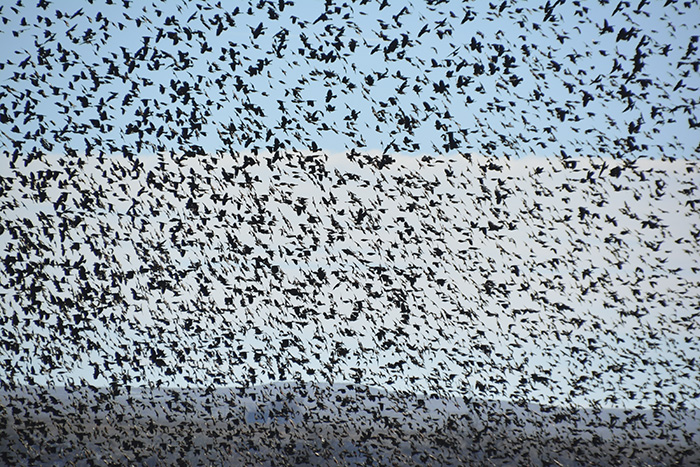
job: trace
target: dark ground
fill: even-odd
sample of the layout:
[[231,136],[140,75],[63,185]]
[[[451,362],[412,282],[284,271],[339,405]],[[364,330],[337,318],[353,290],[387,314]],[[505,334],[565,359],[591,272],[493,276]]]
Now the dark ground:
[[320,387],[311,385],[279,384],[234,391],[229,389],[203,390],[133,390],[116,394],[109,391],[22,390],[2,392],[2,438],[0,442],[0,461],[6,465],[407,465],[700,465],[699,419],[695,411],[671,416],[668,412],[605,410],[595,413],[591,410],[554,408],[490,401],[458,401],[436,397],[389,393],[361,386],[341,385]]

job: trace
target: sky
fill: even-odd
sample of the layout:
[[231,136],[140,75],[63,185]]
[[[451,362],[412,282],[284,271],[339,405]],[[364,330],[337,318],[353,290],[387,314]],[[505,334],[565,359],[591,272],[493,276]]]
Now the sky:
[[[207,151],[230,149],[264,150],[278,139],[288,149],[307,149],[315,145],[332,153],[359,148],[415,153],[474,152],[510,157],[537,156],[695,157],[700,139],[688,121],[696,122],[695,107],[698,85],[696,55],[697,22],[690,20],[696,2],[620,7],[612,3],[554,2],[556,6],[548,16],[541,1],[494,5],[453,2],[399,3],[382,8],[379,2],[331,3],[326,9],[323,2],[265,2],[228,11],[218,4],[162,2],[139,5],[132,2],[65,2],[48,4],[46,10],[26,3],[21,7],[3,7],[7,66],[0,70],[5,95],[18,97],[25,89],[48,96],[29,106],[50,119],[52,128],[63,129],[70,147],[84,152],[87,139],[93,146],[121,150],[124,145],[144,154],[162,149],[185,150],[195,143]],[[23,123],[17,136],[11,130],[19,121],[7,122],[3,130],[9,139],[37,130],[42,123],[34,119]],[[163,134],[129,131],[130,124],[155,133],[163,125]],[[86,69],[100,77],[97,85],[88,75],[80,77]],[[445,93],[433,92],[441,80],[447,87]],[[457,146],[444,148],[451,133]],[[394,38],[403,46],[388,52]],[[178,122],[175,106],[183,112]],[[474,66],[486,70],[477,76]]]
[[[39,306],[30,307],[29,282],[8,269],[1,275],[5,338],[21,344],[22,352],[1,351],[14,379],[59,384],[80,378],[101,386],[124,370],[134,384],[240,384],[256,371],[255,383],[298,377],[338,382],[355,380],[398,389],[468,393],[497,398],[525,397],[544,402],[630,407],[685,403],[697,408],[699,376],[693,369],[698,353],[698,213],[695,205],[699,132],[693,126],[698,87],[696,2],[617,7],[614,3],[558,3],[549,15],[541,2],[498,3],[421,2],[383,6],[377,2],[320,3],[265,2],[229,10],[213,3],[60,2],[43,7],[27,3],[1,8],[0,99],[4,223],[0,243],[4,256],[39,269],[44,294]],[[54,339],[60,317],[72,316],[54,300],[82,296],[80,264],[99,285],[105,275],[117,281],[103,290],[115,301],[91,302],[90,326],[64,322],[79,344]],[[164,349],[163,361],[186,369],[174,376],[153,363],[151,349]],[[297,296],[290,289],[320,279],[313,294]],[[46,198],[37,197],[32,178],[46,177]],[[275,138],[293,157],[273,158]],[[24,338],[10,316],[20,317],[31,330]],[[91,209],[79,208],[87,193],[98,193]],[[270,224],[263,230],[249,214],[257,210]],[[115,355],[138,355],[121,369]],[[279,273],[263,274],[266,255]],[[375,165],[386,154],[393,162],[382,169]],[[31,225],[49,229],[16,236]],[[348,233],[332,240],[337,223]],[[46,354],[59,363],[52,367],[41,362]],[[239,170],[248,156],[260,162]],[[165,280],[173,290],[150,288]],[[102,320],[113,313],[124,321]]]
[[[593,184],[581,184],[596,161],[581,160],[567,170],[562,161],[530,157],[503,165],[500,171],[483,169],[498,160],[453,158],[430,162],[398,155],[396,165],[381,171],[337,155],[327,162],[328,177],[321,182],[293,163],[269,169],[264,163],[249,170],[250,187],[243,172],[226,184],[222,176],[237,160],[196,158],[183,163],[154,156],[145,158],[142,177],[120,169],[123,159],[92,160],[73,180],[81,189],[67,194],[66,206],[78,206],[85,192],[101,187],[100,203],[88,212],[57,208],[28,195],[18,176],[7,185],[6,197],[18,201],[6,208],[6,228],[0,237],[10,258],[35,244],[37,255],[18,260],[42,271],[44,305],[37,310],[18,284],[3,289],[4,309],[25,322],[36,335],[21,342],[22,353],[5,355],[35,381],[55,384],[83,380],[99,385],[110,384],[109,365],[119,375],[115,361],[140,348],[139,358],[121,364],[134,385],[238,385],[249,379],[249,368],[256,370],[256,384],[285,379],[337,382],[356,382],[355,367],[365,370],[359,381],[389,389],[516,398],[548,403],[633,407],[672,402],[697,407],[697,376],[692,362],[698,353],[697,316],[698,298],[697,209],[691,205],[698,167],[695,162],[641,161],[618,178],[601,177]],[[107,298],[84,298],[85,306],[96,307],[85,323],[72,326],[72,310],[57,308],[56,302],[81,296],[81,273],[60,263],[82,266],[94,288],[106,288]],[[149,349],[164,349],[164,360],[185,372],[171,376],[149,358]],[[22,240],[11,233],[28,223],[49,228],[50,239],[36,233]],[[58,199],[70,171],[67,166],[47,188],[48,199]],[[52,340],[59,318],[82,337]],[[200,187],[196,197],[183,196],[174,183],[181,178]],[[226,212],[222,217],[193,212],[187,205],[192,198],[204,209]],[[263,201],[267,229],[257,228],[252,214]],[[570,382],[599,372],[572,398]],[[499,189],[509,196],[496,205],[482,194]],[[522,384],[521,379],[549,372],[551,381]],[[156,190],[148,172],[160,173],[168,189]],[[35,174],[45,166],[36,161],[14,173]],[[61,218],[78,223],[60,238]],[[313,286],[303,295],[288,292],[304,283]],[[361,209],[370,214],[366,225],[355,223]],[[654,192],[659,180],[665,187],[653,199],[639,194]],[[570,198],[555,196],[564,184],[571,188]],[[224,185],[233,202],[216,200]],[[54,367],[40,363],[45,354],[53,355]],[[408,306],[408,316],[392,301],[398,298]],[[422,196],[425,184],[434,184],[431,197]],[[488,222],[515,228],[491,231]],[[6,321],[4,329],[17,337],[16,328]],[[169,283],[163,291],[153,285],[161,279]],[[664,227],[654,229],[642,226],[651,220]],[[579,219],[580,208],[588,209],[591,217]],[[103,343],[88,351],[88,341]],[[266,256],[270,265],[254,266]],[[487,281],[497,290],[489,295]],[[295,211],[304,202],[303,215]]]

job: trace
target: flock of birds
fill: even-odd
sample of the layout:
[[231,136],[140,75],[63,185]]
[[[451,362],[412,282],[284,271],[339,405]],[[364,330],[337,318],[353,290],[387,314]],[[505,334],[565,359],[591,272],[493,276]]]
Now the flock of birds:
[[[0,257],[0,396],[4,419],[0,458],[4,463],[152,463],[165,459],[190,463],[448,463],[679,463],[697,461],[700,384],[700,237],[697,97],[699,64],[695,2],[593,4],[559,1],[465,5],[435,0],[420,5],[362,1],[325,5],[319,10],[281,0],[230,8],[221,2],[154,3],[145,7],[128,1],[89,2],[76,11],[43,0],[0,7],[5,52],[0,57]],[[302,416],[249,421],[236,407],[242,399],[265,407],[286,401]],[[385,389],[380,410],[368,387]],[[437,412],[429,400],[447,401]]]
[[[387,407],[395,407],[408,392],[471,402],[504,400],[560,407],[620,407],[634,421],[615,436],[622,447],[640,429],[647,430],[639,442],[660,443],[663,452],[676,452],[679,463],[698,448],[697,433],[683,420],[697,420],[699,391],[697,366],[698,278],[697,163],[679,160],[654,169],[654,163],[533,159],[506,163],[492,158],[398,158],[392,167],[376,168],[379,158],[302,156],[272,165],[242,157],[208,155],[182,161],[165,155],[138,158],[135,165],[119,156],[99,160],[59,156],[12,170],[12,177],[3,177],[3,316],[4,406],[12,409],[11,426],[28,445],[15,451],[50,464],[54,458],[45,446],[90,446],[78,454],[65,447],[58,451],[82,459],[108,445],[134,463],[153,448],[165,455],[180,445],[184,431],[196,434],[198,423],[213,424],[203,452],[216,453],[220,423],[165,397],[119,405],[121,417],[107,417],[102,429],[79,419],[87,412],[98,418],[134,387],[250,388],[286,380],[316,384],[350,382],[400,392]],[[182,419],[167,431],[167,449],[154,445],[164,429],[160,421],[134,445],[113,442],[134,435],[127,426],[149,426],[140,403]],[[64,407],[42,389],[48,385],[75,393]],[[568,432],[587,432],[563,415],[552,425]],[[312,417],[288,428],[304,432],[330,419],[320,419]],[[537,423],[536,410],[510,417],[511,423]],[[379,422],[371,411],[352,419],[363,426]],[[500,405],[468,421],[500,417]],[[566,450],[560,456],[587,460],[590,453]],[[425,447],[433,438],[419,432],[409,438]],[[449,445],[445,459],[456,459],[463,444]],[[402,413],[418,415],[425,408],[404,403]],[[242,425],[227,435],[245,437],[250,425]],[[601,416],[599,425],[616,429],[615,419]],[[225,397],[209,403],[218,409],[232,404]],[[616,454],[633,458],[648,451],[639,449]],[[32,416],[39,407],[44,430]],[[548,434],[539,433],[544,456]],[[112,444],[95,444],[95,437],[106,437]]]

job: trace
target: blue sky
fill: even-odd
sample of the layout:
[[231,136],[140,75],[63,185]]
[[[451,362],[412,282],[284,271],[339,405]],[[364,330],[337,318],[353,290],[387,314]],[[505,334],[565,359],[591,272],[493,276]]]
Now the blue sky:
[[[197,138],[189,139],[210,151],[227,147],[220,131],[233,123],[232,148],[265,150],[277,138],[292,148],[307,149],[314,142],[325,151],[337,152],[355,147],[357,141],[371,149],[442,154],[450,132],[461,146],[453,150],[519,157],[523,155],[637,156],[694,158],[700,139],[687,120],[696,120],[694,105],[699,84],[698,72],[693,69],[692,37],[697,37],[697,21],[691,21],[693,6],[678,3],[663,7],[657,1],[637,11],[634,5],[617,11],[614,3],[565,2],[553,9],[552,21],[546,21],[542,2],[519,2],[500,10],[485,3],[438,2],[433,6],[420,2],[382,7],[374,2],[327,8],[328,21],[316,20],[324,14],[323,2],[289,2],[281,12],[277,2],[241,7],[228,26],[224,7],[164,2],[142,7],[129,1],[130,6],[63,2],[42,9],[31,6],[2,10],[8,21],[2,33],[10,64],[0,71],[6,93],[43,89],[48,97],[39,99],[35,109],[51,118],[57,128],[73,124],[60,112],[64,105],[78,106],[80,120],[100,119],[99,107],[108,113],[112,130],[103,127],[98,142],[113,138],[113,147],[136,146],[137,133],[126,134],[128,123],[157,128],[165,121],[164,112],[179,107],[184,113],[182,124],[193,114],[202,125]],[[154,152],[158,147],[179,150],[182,126],[166,125],[159,139],[147,134],[141,152]],[[53,54],[48,63],[60,56],[59,43],[68,51],[65,71],[53,69],[48,83],[40,80],[47,70],[37,55],[37,44]],[[89,78],[74,80],[78,70],[92,69],[105,81],[95,90]],[[16,65],[27,59],[30,67],[19,70],[39,77],[38,87],[28,78],[13,80]],[[161,66],[157,69],[138,59],[129,71],[128,57],[154,58],[157,50]],[[65,96],[52,94],[50,85],[65,89],[71,80],[76,88]],[[191,100],[176,94],[186,81],[193,88]],[[415,118],[412,130],[400,122],[402,115]],[[38,126],[37,120],[22,124],[22,134]],[[639,149],[630,152],[625,140],[631,136]],[[84,150],[84,134],[70,140]],[[112,74],[107,59],[114,62],[122,79]],[[137,97],[122,105],[131,89],[137,89]],[[447,86],[445,95],[433,90],[442,82]],[[484,66],[484,74],[474,76],[474,66]],[[637,50],[642,58],[639,70],[635,71]],[[246,85],[236,90],[237,75]],[[146,106],[152,110],[149,118],[142,117]],[[582,108],[585,93],[593,98]],[[284,126],[283,115],[296,123]],[[387,53],[394,38],[398,48]],[[357,121],[344,120],[357,111]],[[254,30],[262,24],[260,34],[253,37]],[[219,19],[224,26],[217,36]]]

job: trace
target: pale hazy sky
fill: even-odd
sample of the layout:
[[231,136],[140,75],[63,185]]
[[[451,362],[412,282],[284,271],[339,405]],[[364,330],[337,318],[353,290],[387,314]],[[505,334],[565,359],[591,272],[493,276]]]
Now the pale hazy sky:
[[[502,171],[481,172],[488,160],[445,159],[428,164],[414,157],[398,156],[396,165],[381,171],[349,162],[343,155],[332,155],[326,165],[332,175],[320,185],[301,169],[268,170],[263,164],[250,169],[253,187],[229,185],[223,223],[209,216],[196,217],[186,208],[189,198],[150,189],[143,178],[124,177],[121,183],[108,184],[90,163],[76,180],[82,187],[102,186],[105,207],[83,216],[81,231],[73,231],[62,243],[55,235],[43,257],[83,264],[91,272],[99,261],[84,240],[86,236],[107,255],[110,271],[137,274],[111,291],[126,298],[127,303],[105,303],[101,315],[113,312],[125,320],[123,324],[98,324],[91,334],[107,345],[61,367],[45,370],[43,377],[60,382],[68,375],[93,378],[90,363],[104,362],[106,348],[125,353],[118,346],[172,349],[176,345],[192,348],[185,361],[167,360],[206,381],[207,367],[225,373],[219,384],[236,384],[255,363],[255,352],[282,360],[287,378],[351,382],[353,366],[365,369],[364,382],[397,389],[471,391],[476,383],[492,385],[491,398],[525,396],[534,400],[568,401],[571,379],[600,372],[574,400],[584,405],[645,405],[694,390],[698,376],[687,363],[699,353],[695,328],[699,273],[697,235],[700,220],[683,189],[696,186],[697,163],[641,161],[618,179],[599,178],[594,186],[581,184],[592,163],[582,159],[574,169],[565,169],[560,161],[532,157],[503,165]],[[164,160],[171,178],[196,176],[201,192],[193,198],[204,208],[219,209],[212,198],[221,184],[221,172],[230,166],[223,157],[215,168],[194,159],[182,166]],[[6,211],[6,219],[42,225],[41,215],[56,218],[52,203],[23,199],[17,180],[8,194],[18,205]],[[80,281],[73,274],[60,292],[49,278],[62,279],[64,272],[59,265],[45,269],[47,292],[73,298]],[[234,219],[254,208],[256,197],[265,201],[269,233]],[[298,297],[281,291],[309,281],[319,269],[327,272],[327,282]],[[181,376],[167,377],[151,362],[139,373],[152,382],[185,383]],[[406,293],[404,300],[410,310],[410,324],[403,324],[400,310],[388,301],[397,287]],[[11,287],[2,294],[6,309],[31,318],[33,313],[14,300]],[[511,193],[500,206],[485,200],[478,179],[484,177],[484,189]],[[181,221],[196,230],[187,234],[184,250],[173,242],[172,231]],[[552,384],[523,385],[520,378],[550,370]],[[274,277],[266,266],[257,272],[252,258],[268,256],[281,274]],[[232,288],[256,287],[254,302],[242,304]],[[359,209],[367,210],[374,228],[358,228],[353,220]],[[171,281],[172,291],[149,290],[148,284],[155,276]],[[486,296],[485,280],[504,285],[509,294]],[[251,249],[247,257],[233,254],[228,234]],[[340,343],[349,353],[335,363],[331,373],[325,370]],[[380,329],[397,344],[382,351],[376,338]],[[489,221],[517,227],[513,230],[481,232]],[[333,221],[344,227],[346,238],[330,241]],[[377,281],[377,267],[384,267],[394,285]],[[17,242],[6,229],[0,236],[6,250]],[[664,229],[645,229],[640,225],[652,216]],[[50,350],[52,344],[29,340],[22,345]],[[650,197],[658,179],[664,183],[663,196]],[[146,172],[158,164],[156,155],[143,159]],[[579,207],[587,208],[595,219],[579,220]],[[300,217],[293,207],[304,198],[307,211]],[[412,240],[400,233],[407,224],[416,229]],[[248,356],[237,364],[225,357],[243,352]],[[54,330],[50,327],[34,331],[50,340]],[[225,363],[214,363],[208,350],[224,356]],[[296,305],[308,310],[304,320],[292,311]],[[404,277],[410,270],[418,274],[412,287]],[[300,348],[282,346],[285,339],[299,340]],[[297,256],[316,242],[319,246],[306,257]],[[28,173],[41,167],[38,162],[18,171]],[[168,265],[162,274],[152,270],[154,264]],[[565,183],[573,190],[566,198],[560,193]],[[407,359],[399,371],[386,366]],[[424,183],[433,183],[431,196],[425,196]],[[209,297],[201,296],[200,285],[207,283]],[[405,329],[403,340],[394,334],[398,326]],[[622,316],[641,309],[644,317]],[[415,180],[413,189],[399,179]],[[270,378],[258,372],[258,384]],[[484,344],[493,348],[486,353],[478,349]],[[69,193],[67,204],[80,197]],[[615,181],[625,188],[615,193]],[[342,335],[349,326],[354,335]],[[103,234],[100,225],[112,228]],[[132,298],[132,287],[141,298]],[[620,238],[619,247],[609,239]],[[151,272],[137,272],[145,265]],[[317,225],[306,216],[318,217]]]

